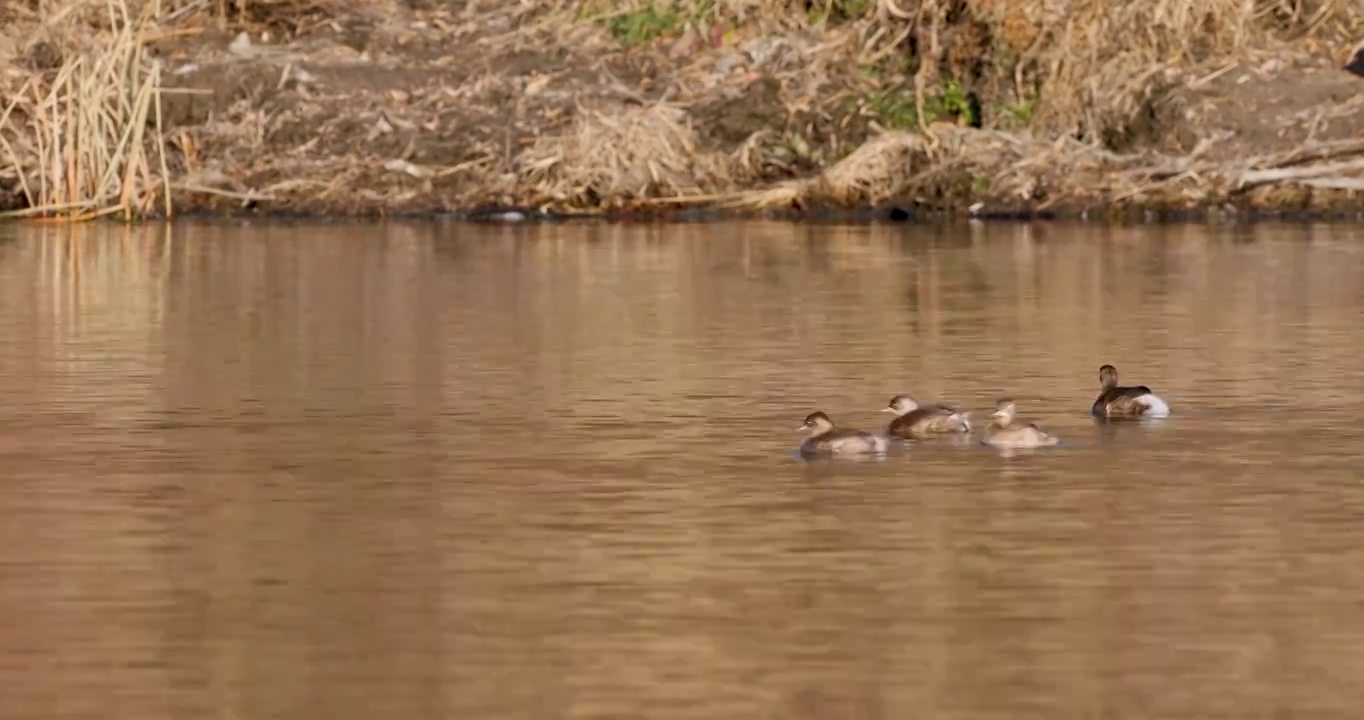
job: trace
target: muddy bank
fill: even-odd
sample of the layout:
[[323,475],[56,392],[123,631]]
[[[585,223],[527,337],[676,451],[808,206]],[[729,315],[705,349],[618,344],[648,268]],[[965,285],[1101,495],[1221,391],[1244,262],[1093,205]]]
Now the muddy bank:
[[[1364,209],[1363,79],[1346,69],[1358,20],[1355,3],[1300,3],[1297,15],[1274,15],[1240,2],[1188,3],[1184,15],[1158,18],[1075,0],[1056,18],[980,0],[973,2],[706,3],[704,11],[682,5],[562,3],[528,7],[479,2],[273,2],[163,5],[138,36],[148,63],[159,64],[160,113],[145,118],[147,160],[106,172],[140,211],[155,215],[167,187],[177,213],[448,217],[497,220],[595,216],[682,217],[746,214],[913,218],[945,217],[1343,217]],[[6,90],[14,97],[40,96],[79,58],[96,58],[120,23],[88,11],[81,32],[49,13],[8,11],[0,36]],[[35,188],[56,175],[53,149],[34,137],[36,111],[19,101],[0,127],[9,148],[0,177],[0,202],[10,209],[41,205]],[[1157,21],[1145,41],[1117,31],[1112,23]]]

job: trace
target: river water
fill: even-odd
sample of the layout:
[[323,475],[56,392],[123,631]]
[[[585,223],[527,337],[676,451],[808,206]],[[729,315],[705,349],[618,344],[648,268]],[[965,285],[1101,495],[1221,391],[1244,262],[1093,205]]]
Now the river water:
[[[1345,226],[1137,227],[1038,225],[819,227],[776,224],[516,227],[186,223],[168,227],[0,228],[0,716],[11,719],[740,718],[1354,718],[1364,699],[1364,407],[1364,229]],[[1028,454],[1003,455],[971,441],[898,448],[880,462],[804,462],[794,455],[803,416],[820,408],[841,424],[880,431],[890,416],[877,412],[898,391],[971,409],[979,427],[1002,395],[1064,443]],[[1099,424],[1086,415],[1103,362],[1161,394],[1174,410],[1165,421]]]

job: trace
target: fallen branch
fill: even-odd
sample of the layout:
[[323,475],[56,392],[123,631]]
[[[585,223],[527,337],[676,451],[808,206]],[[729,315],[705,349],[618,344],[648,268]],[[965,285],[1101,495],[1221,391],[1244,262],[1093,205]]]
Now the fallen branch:
[[1364,178],[1353,178],[1334,177],[1330,178],[1313,178],[1300,181],[1301,184],[1311,187],[1323,189],[1350,190],[1352,191],[1359,190],[1364,190]]
[[1242,172],[1238,180],[1236,188],[1241,189],[1269,183],[1307,179],[1356,170],[1364,170],[1364,159],[1345,162],[1325,163],[1306,166],[1280,168]]
[[252,192],[238,192],[212,187],[183,183],[174,183],[170,186],[175,190],[219,196],[246,202],[261,201],[269,201],[274,199],[271,195]]

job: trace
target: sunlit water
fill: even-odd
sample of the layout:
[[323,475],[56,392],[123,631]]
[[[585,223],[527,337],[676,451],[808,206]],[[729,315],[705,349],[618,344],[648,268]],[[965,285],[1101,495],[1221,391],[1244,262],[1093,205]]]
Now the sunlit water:
[[[1364,698],[1364,405],[1364,230],[1345,227],[1139,228],[992,226],[842,228],[755,224],[663,228],[499,227],[270,225],[0,230],[0,717],[411,720],[422,718],[1356,718]],[[880,431],[890,416],[877,412],[897,391],[970,409],[979,428],[999,396],[1015,397],[1022,417],[1062,437],[1063,446],[1007,457],[971,441],[898,448],[882,462],[803,462],[794,454],[803,417],[820,408],[845,425]],[[1157,391],[1174,409],[1166,421],[1098,425],[1086,415],[1104,362]]]

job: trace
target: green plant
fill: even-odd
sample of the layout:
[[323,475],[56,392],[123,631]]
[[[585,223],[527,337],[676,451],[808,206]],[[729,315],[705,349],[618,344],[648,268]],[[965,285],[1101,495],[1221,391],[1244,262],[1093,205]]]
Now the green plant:
[[[909,129],[917,127],[919,116],[914,93],[901,86],[871,92],[867,98],[866,107],[886,129]],[[923,110],[924,120],[929,123],[948,118],[955,118],[962,124],[979,127],[981,119],[979,106],[959,83],[950,80],[945,83],[942,92],[925,96]]]
[[883,90],[877,90],[868,94],[865,107],[885,129],[911,129],[918,126],[918,115],[914,94],[902,88],[890,88]]
[[941,92],[925,98],[924,116],[930,122],[947,117],[955,117],[964,124],[977,128],[981,121],[979,107],[958,81],[949,79],[945,81]]
[[613,16],[606,21],[606,29],[611,35],[624,44],[629,45],[648,43],[667,33],[682,23],[685,18],[673,7],[660,8],[651,4],[638,9]]
[[1022,127],[1029,124],[1036,111],[1037,97],[1030,97],[1022,100],[1004,104],[1000,108],[1000,115],[1007,125],[1015,127]]
[[861,17],[871,5],[870,0],[807,0],[807,18],[812,25],[824,22],[835,24],[851,21]]

